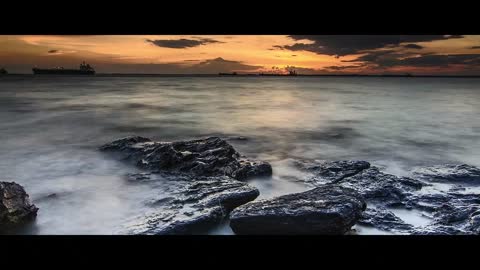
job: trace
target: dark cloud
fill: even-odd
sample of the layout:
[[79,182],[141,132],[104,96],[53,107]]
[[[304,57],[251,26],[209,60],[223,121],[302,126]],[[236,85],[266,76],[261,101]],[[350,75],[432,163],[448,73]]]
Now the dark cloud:
[[415,44],[405,44],[407,45],[403,45],[403,47],[411,49],[422,49],[425,47]]
[[53,54],[59,52],[58,50],[49,50],[48,52],[49,54]]
[[403,43],[408,43],[427,42],[457,38],[461,38],[464,36],[453,35],[447,36],[449,35],[292,35],[291,38],[297,41],[302,40],[308,40],[312,43],[305,43],[301,42],[290,45],[281,46],[277,45],[273,47],[291,50],[292,51],[309,51],[319,54],[323,54],[335,56],[342,56],[354,54],[357,54],[371,50],[379,49],[387,47],[393,47],[401,45]]
[[293,54],[290,56],[295,57],[298,55]]
[[406,59],[400,59],[391,63],[391,66],[404,66],[427,67],[447,67],[451,65],[466,65],[475,66],[480,65],[480,54],[460,54],[458,55],[426,55],[418,57],[404,58]]
[[148,39],[145,41],[153,44],[159,47],[172,48],[179,49],[195,47],[208,44],[217,43],[223,43],[223,42],[216,40],[208,38],[200,38],[196,39],[181,39],[159,40],[152,40]]
[[473,46],[471,47],[469,48],[471,49],[480,49],[480,46]]
[[326,70],[341,71],[351,69],[361,68],[365,66],[366,65],[347,65],[345,66],[329,66],[325,67]]
[[480,64],[480,54],[461,54],[451,55],[425,54],[421,55],[412,53],[400,53],[393,50],[387,50],[383,51],[375,51],[371,52],[352,60],[345,60],[341,62],[350,62],[361,63],[379,68],[402,66],[421,67],[447,67],[451,65],[468,65],[475,66]]

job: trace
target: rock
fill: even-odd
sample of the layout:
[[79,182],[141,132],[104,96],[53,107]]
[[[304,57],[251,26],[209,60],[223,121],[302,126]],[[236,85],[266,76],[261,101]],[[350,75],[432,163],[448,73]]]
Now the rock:
[[347,160],[343,160],[341,161],[331,161],[309,162],[299,162],[297,161],[296,165],[301,169],[306,170],[315,174],[313,178],[308,180],[317,183],[335,183],[347,177],[352,176],[370,167],[370,163],[365,161]]
[[358,222],[358,223],[362,225],[371,226],[381,230],[390,231],[407,232],[415,228],[410,224],[406,223],[390,211],[384,208],[367,208],[365,212],[363,212],[362,216]]
[[434,224],[419,228],[415,228],[411,233],[413,235],[465,235],[470,234],[463,230],[456,228],[452,226],[449,226]]
[[270,199],[251,202],[237,208],[230,214],[230,225],[233,231],[237,234],[344,234],[352,227],[361,216],[362,212],[366,208],[366,204],[363,199],[358,193],[351,189],[344,188],[334,185],[324,185],[324,186],[300,193],[286,195]]
[[450,193],[426,194],[422,194],[412,199],[410,202],[415,208],[431,212],[434,218],[434,221],[426,227],[420,228],[416,228],[413,233],[418,234],[476,234],[476,227],[472,225],[473,217],[480,213],[480,196],[476,194]]
[[37,214],[38,208],[30,202],[29,196],[21,185],[13,182],[0,182],[0,230],[24,224],[34,219]]
[[365,161],[346,160],[342,161],[331,161],[303,163],[302,168],[314,174],[313,176],[305,180],[317,186],[334,183],[338,185],[356,190],[368,201],[385,206],[401,206],[406,202],[413,192],[420,189],[425,185],[421,182],[407,177],[399,177],[381,172],[377,167],[371,165]]
[[217,137],[211,137],[204,139],[186,141],[168,142],[154,142],[147,138],[137,136],[133,136],[117,140],[113,142],[100,147],[100,150],[108,152],[114,152],[122,159],[130,161],[141,168],[170,172],[179,172],[188,173],[197,176],[229,176],[239,180],[244,180],[248,178],[260,176],[270,176],[272,173],[271,165],[267,162],[251,160],[241,156],[227,141]]
[[419,167],[412,171],[412,177],[422,180],[426,181],[439,182],[446,182],[459,183],[463,182],[476,183],[480,184],[480,169],[476,167],[470,165],[464,164],[442,164],[444,165],[439,165],[424,167]]
[[233,208],[253,200],[259,195],[259,190],[245,183],[226,177],[194,177],[184,174],[150,174],[148,180],[146,174],[139,174],[141,183],[151,185],[152,189],[157,191],[161,194],[153,193],[150,198],[145,198],[145,211],[131,218],[132,220],[123,225],[122,234],[192,234],[203,233],[225,219]]
[[345,178],[338,182],[338,185],[356,190],[358,192],[369,202],[375,203],[384,206],[391,206],[395,207],[404,206],[407,201],[412,197],[414,192],[420,190],[423,186],[422,182],[409,178],[403,177],[399,177],[381,172],[377,167],[370,167],[350,177]]

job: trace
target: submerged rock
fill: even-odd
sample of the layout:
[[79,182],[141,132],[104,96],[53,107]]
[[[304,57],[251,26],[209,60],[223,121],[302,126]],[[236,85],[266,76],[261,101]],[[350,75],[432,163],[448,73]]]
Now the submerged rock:
[[[259,191],[246,183],[234,180],[228,177],[197,177],[193,178],[189,175],[155,174],[139,174],[139,180],[144,184],[150,184],[153,190],[157,190],[161,193],[145,200],[145,212],[139,213],[124,225],[121,233],[136,234],[191,234],[204,233],[226,218],[234,208],[253,200],[259,195]],[[130,175],[131,182],[136,175]]]
[[412,171],[412,176],[418,179],[435,182],[449,182],[454,183],[465,182],[476,183],[480,184],[480,168],[465,164],[442,164],[444,165],[439,165],[424,167],[419,167]]
[[136,136],[131,136],[112,142],[101,147],[100,150],[110,152],[115,152],[122,159],[130,161],[139,167],[154,170],[188,173],[197,176],[229,176],[238,180],[244,180],[252,177],[261,176],[270,176],[272,173],[272,168],[269,163],[261,161],[250,160],[242,156],[226,141],[218,137],[210,137],[205,139],[171,142],[154,142],[147,138]]
[[237,208],[230,214],[230,225],[233,231],[237,234],[344,234],[352,227],[361,216],[362,212],[366,208],[366,204],[361,196],[353,190],[333,185],[327,185],[304,192],[286,195],[270,199],[251,202]]
[[20,225],[32,220],[35,218],[38,210],[38,208],[30,202],[29,196],[21,185],[13,182],[0,182],[0,231],[4,228],[11,228],[9,227]]

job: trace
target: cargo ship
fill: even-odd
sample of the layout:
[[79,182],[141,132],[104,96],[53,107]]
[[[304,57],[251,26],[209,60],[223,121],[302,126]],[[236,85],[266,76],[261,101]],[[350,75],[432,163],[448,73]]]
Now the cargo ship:
[[79,69],[66,69],[62,67],[46,69],[34,68],[32,70],[34,74],[39,75],[95,75],[95,71],[94,68],[84,62],[81,64]]

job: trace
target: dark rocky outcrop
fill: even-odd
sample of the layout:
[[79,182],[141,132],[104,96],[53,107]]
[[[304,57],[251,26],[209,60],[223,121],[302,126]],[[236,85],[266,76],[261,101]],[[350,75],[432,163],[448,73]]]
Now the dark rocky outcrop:
[[305,192],[281,196],[276,198],[251,202],[236,208],[230,215],[230,225],[233,231],[238,234],[344,234],[353,226],[360,217],[366,205],[362,197],[354,190],[333,185],[326,185]]
[[344,161],[327,161],[316,163],[299,163],[298,167],[303,168],[314,175],[306,181],[316,186],[327,184],[337,184],[341,186],[353,189],[360,193],[367,201],[374,202],[386,206],[397,206],[405,203],[414,191],[421,189],[424,184],[422,182],[406,177],[399,177],[381,172],[378,167],[372,166],[367,162],[363,161],[346,160]]
[[473,183],[480,184],[480,168],[465,164],[442,164],[444,165],[439,165],[423,167],[419,167],[412,171],[412,177],[426,181],[437,182],[444,182],[457,183],[468,182]]
[[187,173],[197,176],[229,176],[238,180],[244,180],[252,177],[261,176],[269,176],[273,173],[271,166],[268,162],[250,160],[242,156],[226,141],[218,137],[211,137],[204,139],[184,141],[168,142],[154,142],[147,138],[136,136],[131,136],[112,142],[101,147],[100,150],[107,152],[114,152],[122,159],[132,162],[140,168],[170,172],[180,172]]
[[225,219],[234,208],[255,199],[259,194],[257,189],[245,183],[226,177],[199,177],[193,178],[189,175],[183,174],[152,174],[142,173],[137,175],[133,174],[129,176],[129,181],[139,181],[144,184],[151,185],[152,190],[158,190],[159,194],[155,194],[150,198],[145,198],[145,211],[134,216],[131,221],[126,223],[121,233],[136,234],[192,234],[203,233]]
[[[370,165],[366,166],[360,161],[334,161],[332,162],[299,162],[298,167],[313,174],[305,181],[316,186],[320,186],[332,183],[339,186],[353,189],[364,197],[369,206],[360,219],[359,224],[365,225],[388,231],[412,234],[479,234],[480,194],[468,193],[465,185],[475,185],[479,184],[480,169],[473,166],[463,164],[459,165],[449,164],[418,168],[408,177],[399,177],[381,172],[379,168]],[[407,223],[388,210],[390,208],[414,209],[427,213],[431,218],[431,223],[425,226],[416,226]],[[436,182],[453,185],[448,191],[422,192],[424,188],[433,186]]]
[[9,229],[26,223],[33,220],[37,214],[38,208],[30,202],[29,196],[21,185],[13,182],[0,182],[0,232],[4,229]]
[[144,208],[123,225],[120,233],[137,234],[199,234],[205,232],[223,221],[234,208],[253,200],[259,195],[259,191],[246,183],[237,180],[242,180],[257,176],[271,175],[272,171],[271,167],[267,162],[253,161],[241,156],[233,147],[224,140],[217,137],[213,137],[197,140],[170,142],[154,142],[147,138],[137,136],[133,136],[114,141],[101,147],[100,150],[114,154],[122,160],[130,161],[142,170],[139,172],[127,175],[128,182],[133,184],[148,185],[152,192],[150,197],[143,198]]
[[431,213],[433,218],[432,223],[426,226],[414,229],[412,233],[415,234],[478,234],[479,225],[477,221],[480,210],[480,195],[476,194],[467,194],[447,192],[448,193],[426,194],[422,194],[415,197],[409,202],[416,208]]
[[310,172],[314,173],[314,177],[306,180],[313,182],[317,184],[331,183],[335,183],[340,181],[345,178],[357,174],[363,170],[370,168],[370,163],[365,161],[349,160],[343,160],[341,161],[323,161],[317,162],[301,161],[297,161],[295,165],[299,168]]

